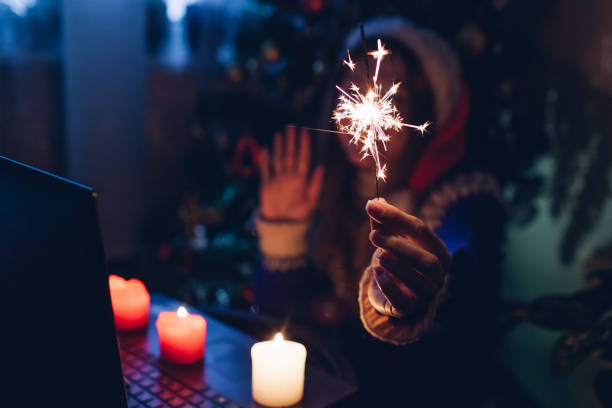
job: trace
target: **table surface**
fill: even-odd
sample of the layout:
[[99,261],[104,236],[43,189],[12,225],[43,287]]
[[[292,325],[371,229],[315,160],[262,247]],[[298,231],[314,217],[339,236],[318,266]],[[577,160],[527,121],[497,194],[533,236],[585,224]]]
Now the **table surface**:
[[[184,367],[169,365],[165,367],[170,373],[181,374],[181,379],[186,376],[193,381],[203,382],[244,406],[256,406],[253,402],[251,396],[251,367],[250,348],[255,342],[260,341],[249,336],[234,328],[200,312],[192,308],[188,308],[190,313],[204,315],[207,321],[206,355],[204,363]],[[295,407],[312,408],[319,408],[329,406],[343,399],[356,391],[356,387],[343,380],[335,378],[320,369],[309,364],[307,358],[304,400]],[[175,310],[182,304],[174,299],[158,293],[152,293],[151,298],[151,312],[149,328],[146,332],[126,334],[122,333],[119,337],[120,341],[141,342],[153,354],[159,358],[159,346],[154,322],[161,311]]]

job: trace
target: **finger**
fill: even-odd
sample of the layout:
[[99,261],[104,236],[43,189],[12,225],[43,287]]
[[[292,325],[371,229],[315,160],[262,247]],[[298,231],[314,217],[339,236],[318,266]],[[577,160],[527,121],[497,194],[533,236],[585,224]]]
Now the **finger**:
[[307,174],[310,166],[311,150],[311,142],[309,132],[303,129],[302,130],[300,136],[300,145],[298,161],[298,172],[301,174]]
[[261,153],[259,167],[260,165],[260,172],[261,182],[265,184],[266,183],[268,182],[270,176],[269,161],[269,153],[268,149],[262,149]]
[[[449,267],[452,258],[446,246],[426,224],[418,218],[408,214],[389,204],[381,200],[370,200],[366,205],[366,210],[369,216],[382,225],[383,228],[392,229],[402,234],[406,234],[425,250],[430,251],[438,256],[445,269]],[[376,228],[376,223],[373,227]]]
[[414,268],[407,266],[402,263],[400,258],[387,251],[384,251],[379,258],[380,268],[395,277],[420,298],[427,300],[431,299],[439,289],[439,287],[433,283],[431,279],[425,276]]
[[277,176],[282,173],[282,158],[283,154],[282,149],[282,134],[279,132],[277,132],[274,137],[274,146],[273,161],[275,176]]
[[419,271],[424,275],[430,278],[437,286],[442,286],[444,270],[437,256],[418,246],[410,244],[406,238],[395,236],[385,234],[379,230],[376,229],[370,233],[370,239],[373,245],[391,252],[398,257],[403,258],[403,262]]
[[324,166],[318,166],[314,171],[311,177],[311,179],[307,189],[307,194],[309,202],[316,202],[318,199],[322,188],[324,173]]
[[286,126],[286,151],[284,156],[285,160],[284,163],[284,167],[286,171],[293,171],[295,168],[296,156],[295,158],[296,136],[295,126]]
[[[371,230],[372,230],[376,228],[381,228],[382,226],[382,224],[381,224],[376,221],[371,217],[370,218],[370,226]],[[386,199],[382,197],[377,197],[373,200],[381,200],[385,203],[387,203]],[[367,204],[366,205],[367,207]]]
[[396,311],[403,315],[409,315],[414,310],[417,303],[417,298],[415,294],[403,292],[390,276],[377,268],[374,268],[374,280],[383,295],[388,302],[391,308],[384,308],[391,312],[387,314],[394,315],[392,308],[398,310]]

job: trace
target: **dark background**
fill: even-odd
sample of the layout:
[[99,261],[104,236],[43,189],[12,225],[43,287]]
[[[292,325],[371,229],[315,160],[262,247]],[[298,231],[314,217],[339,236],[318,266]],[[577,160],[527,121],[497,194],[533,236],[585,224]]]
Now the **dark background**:
[[[93,186],[100,194],[100,214],[110,271],[142,278],[151,287],[193,304],[248,308],[254,299],[248,282],[258,255],[252,231],[252,211],[257,207],[257,146],[266,144],[273,132],[288,123],[320,127],[322,101],[338,62],[344,35],[360,21],[379,16],[401,15],[438,32],[458,53],[473,98],[468,126],[469,142],[483,164],[497,173],[503,182],[511,214],[504,270],[504,296],[526,301],[544,293],[571,291],[584,285],[583,266],[597,248],[611,247],[612,215],[608,204],[612,153],[612,4],[604,0],[572,1],[484,0],[462,1],[441,0],[387,1],[305,0],[282,1],[224,0],[107,1],[0,0],[0,154]],[[588,372],[566,380],[552,379],[547,370],[547,355],[554,335],[527,326],[512,333],[504,345],[504,357],[538,400],[547,406],[584,406],[589,397],[579,384],[588,382]]]

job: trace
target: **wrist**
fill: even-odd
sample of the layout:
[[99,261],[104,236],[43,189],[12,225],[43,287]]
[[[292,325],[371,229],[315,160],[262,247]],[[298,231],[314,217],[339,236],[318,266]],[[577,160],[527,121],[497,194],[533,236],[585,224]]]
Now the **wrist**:
[[307,236],[310,225],[310,219],[295,220],[283,219],[268,219],[260,213],[256,215],[256,228],[259,241],[259,248],[263,255],[267,257],[289,259],[304,256],[308,250],[308,241]]
[[289,224],[310,223],[310,217],[306,217],[302,218],[301,217],[285,216],[280,216],[276,214],[272,214],[266,213],[263,209],[259,209],[256,215],[258,223],[260,221],[265,223],[282,224]]
[[427,305],[423,313],[419,313],[401,318],[394,317],[385,311],[375,307],[370,298],[370,286],[374,277],[374,270],[369,266],[364,272],[359,283],[359,293],[358,297],[360,312],[360,317],[365,329],[372,335],[380,340],[397,345],[404,345],[416,342],[430,330],[434,324],[438,308],[445,298],[448,288],[449,278],[448,274],[445,275],[443,287]]

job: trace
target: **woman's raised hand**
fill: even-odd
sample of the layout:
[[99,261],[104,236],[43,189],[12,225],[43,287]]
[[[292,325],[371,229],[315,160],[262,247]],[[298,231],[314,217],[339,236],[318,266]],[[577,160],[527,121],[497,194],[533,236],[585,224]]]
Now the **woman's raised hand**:
[[404,212],[389,204],[383,199],[377,199],[367,202],[366,211],[373,221],[370,240],[377,249],[373,256],[371,265],[374,271],[376,285],[371,285],[369,298],[375,308],[382,313],[397,317],[409,316],[429,303],[442,287],[451,265],[452,257],[445,244],[419,219]]
[[320,165],[310,174],[311,143],[309,133],[305,130],[301,130],[298,143],[295,127],[287,126],[284,137],[280,132],[274,135],[274,150],[271,158],[268,149],[264,149],[261,154],[260,167],[261,178],[260,195],[260,210],[263,218],[269,220],[301,220],[309,218],[315,210],[322,185],[324,169]]

